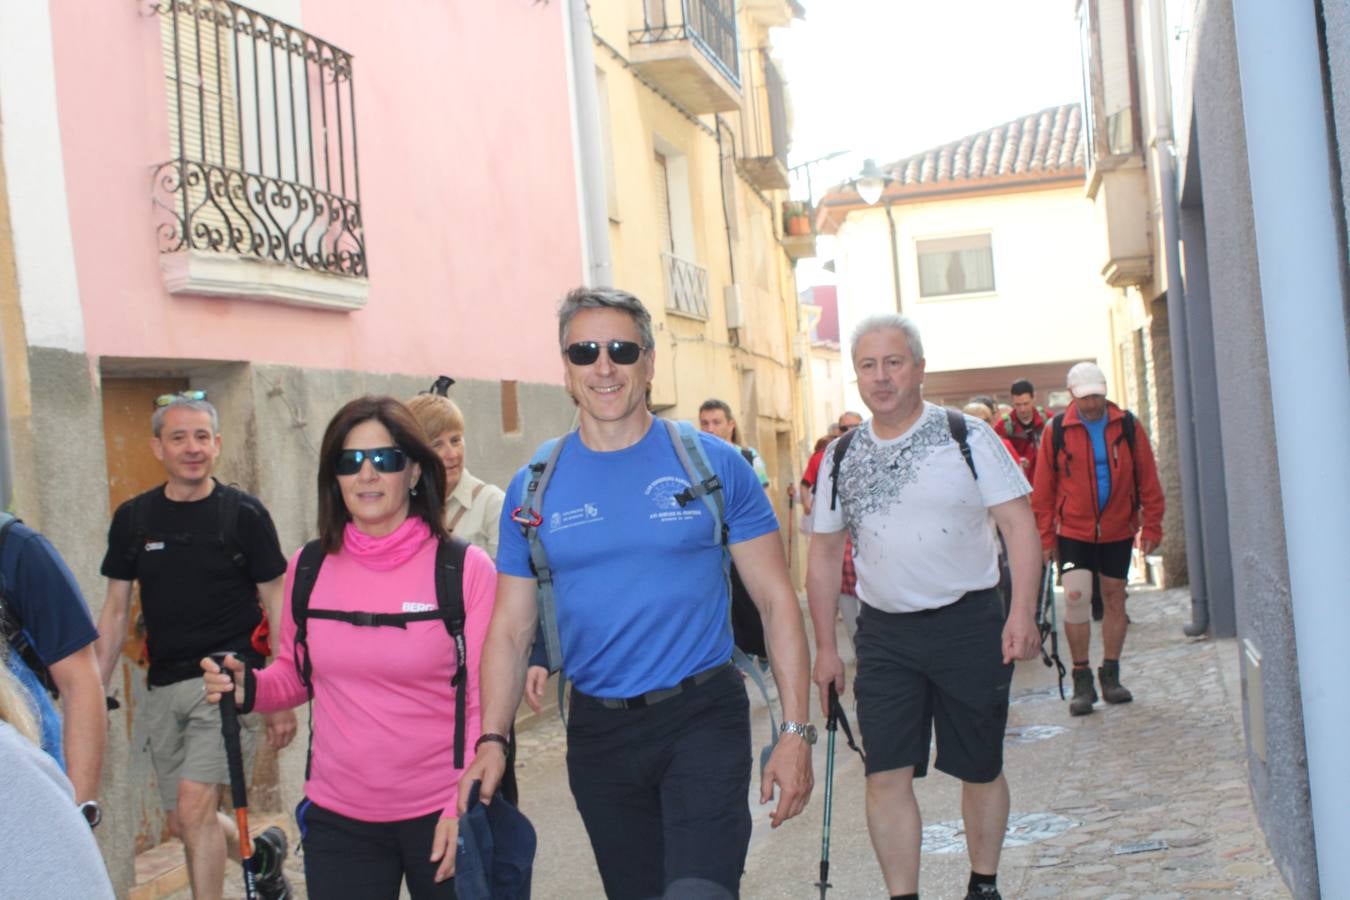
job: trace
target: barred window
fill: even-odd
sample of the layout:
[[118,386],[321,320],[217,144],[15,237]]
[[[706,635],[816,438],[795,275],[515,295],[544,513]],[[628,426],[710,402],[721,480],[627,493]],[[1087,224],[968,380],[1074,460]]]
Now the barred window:
[[366,277],[367,265],[361,217],[352,55],[299,29],[229,0],[164,0],[158,4],[171,156],[155,169],[153,184],[160,252],[205,251],[334,275]]

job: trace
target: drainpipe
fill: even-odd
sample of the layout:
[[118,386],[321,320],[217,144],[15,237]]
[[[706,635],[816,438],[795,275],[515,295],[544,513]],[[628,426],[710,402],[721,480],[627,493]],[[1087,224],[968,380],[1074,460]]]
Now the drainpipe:
[[[1350,897],[1350,771],[1345,765],[1345,748],[1350,745],[1350,717],[1345,714],[1344,674],[1345,636],[1350,633],[1350,613],[1340,561],[1350,540],[1350,466],[1330,464],[1326,449],[1350,447],[1350,359],[1347,354],[1345,297],[1335,207],[1342,199],[1331,177],[1330,136],[1315,4],[1235,0],[1233,8],[1263,313],[1272,401],[1280,422],[1291,426],[1273,435],[1276,444],[1320,891],[1324,897]],[[1314,439],[1302,427],[1316,422]]]
[[901,295],[901,287],[898,258],[899,251],[897,245],[898,238],[896,226],[892,210],[892,202],[888,199],[885,203],[885,210],[888,222],[890,243],[890,258],[892,270],[895,307],[897,314],[903,314]]
[[567,0],[564,21],[569,77],[569,93],[575,160],[574,165],[579,207],[584,280],[590,286],[608,286],[613,284],[613,268],[610,254],[603,140],[597,91],[593,36],[586,0]]
[[1195,396],[1188,339],[1190,325],[1180,263],[1178,199],[1179,192],[1172,122],[1162,4],[1157,0],[1148,3],[1152,64],[1154,136],[1151,148],[1162,208],[1162,241],[1164,248],[1167,283],[1166,293],[1172,361],[1173,393],[1176,418],[1176,433],[1187,563],[1192,610],[1190,623],[1182,627],[1185,635],[1194,637],[1206,634],[1210,625],[1208,589],[1205,568],[1205,533],[1202,526],[1193,400]]

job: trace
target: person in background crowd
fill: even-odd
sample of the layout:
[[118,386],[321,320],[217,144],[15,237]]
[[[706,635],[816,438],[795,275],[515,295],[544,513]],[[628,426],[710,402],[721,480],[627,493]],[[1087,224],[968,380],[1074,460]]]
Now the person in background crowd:
[[[991,404],[984,402],[983,398],[975,397],[961,409],[964,414],[975,417],[992,426],[993,416],[993,408]],[[1011,441],[1004,437],[1000,437],[1001,442],[1010,455],[1021,465],[1021,460]]]
[[427,435],[429,444],[442,462],[446,477],[445,523],[449,532],[484,550],[490,558],[495,559],[498,539],[498,523],[505,498],[503,490],[476,477],[467,470],[465,459],[465,420],[458,406],[447,397],[433,393],[424,393],[409,399],[407,406]]
[[[139,581],[149,660],[147,699],[137,714],[145,716],[153,766],[171,832],[183,840],[193,895],[200,900],[221,896],[226,856],[239,859],[236,820],[219,812],[222,790],[229,780],[218,709],[205,701],[198,662],[204,655],[228,649],[261,665],[265,651],[255,646],[254,637],[266,609],[268,623],[280,622],[285,561],[271,517],[258,499],[211,477],[222,446],[218,413],[201,390],[158,397],[151,421],[151,450],[166,470],[167,482],[120,505],[113,516],[101,572],[109,582],[98,628],[97,656],[105,690],[115,672],[128,622],[133,581]],[[272,826],[253,840],[260,894],[267,899],[291,896],[282,868],[287,849],[284,831]],[[295,736],[295,717],[288,711],[265,716],[268,742],[278,750]],[[241,741],[248,768],[260,724],[255,716],[243,716]]]
[[1134,544],[1148,555],[1160,543],[1165,503],[1148,434],[1132,414],[1106,399],[1106,376],[1096,364],[1084,361],[1070,368],[1066,382],[1073,399],[1062,420],[1062,444],[1057,450],[1053,424],[1043,435],[1033,497],[1045,562],[1057,559],[1065,596],[1065,632],[1072,653],[1074,693],[1069,705],[1071,716],[1089,715],[1098,697],[1090,669],[1090,602],[1095,572],[1100,583],[1104,609],[1102,626],[1103,660],[1098,672],[1102,700],[1112,704],[1131,702],[1133,694],[1121,684],[1119,663],[1128,627],[1125,587]]
[[[303,645],[293,613],[293,595],[284,607],[275,663],[260,670],[235,656],[226,659],[227,674],[208,658],[200,662],[210,703],[232,688],[243,709],[280,710],[302,705],[310,696],[300,666],[308,667],[313,700],[311,763],[296,817],[302,832],[308,896],[317,900],[395,900],[405,877],[412,898],[453,898],[457,827],[457,788],[461,772],[454,763],[456,720],[464,722],[465,764],[471,761],[479,733],[478,664],[494,601],[495,571],[483,549],[467,545],[458,577],[463,583],[465,659],[461,661],[444,619],[426,615],[437,610],[436,567],[438,544],[452,540],[443,519],[444,467],[409,410],[392,397],[364,397],[347,403],[330,421],[321,444],[318,477],[320,544],[324,554],[311,588]],[[466,709],[458,716],[454,682],[458,665],[464,665]],[[288,566],[287,585],[294,592],[301,558],[298,553]]]
[[1011,385],[1012,410],[996,419],[994,429],[998,435],[1011,441],[1021,465],[1024,476],[1030,481],[1034,478],[1037,452],[1042,433],[1050,417],[1043,407],[1036,404],[1034,386],[1027,379],[1019,379]]

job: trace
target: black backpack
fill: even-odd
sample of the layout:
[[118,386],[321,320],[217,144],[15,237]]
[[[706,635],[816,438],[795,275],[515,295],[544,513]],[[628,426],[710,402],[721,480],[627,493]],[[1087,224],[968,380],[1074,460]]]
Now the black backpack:
[[[376,613],[309,608],[309,601],[326,553],[318,540],[307,542],[299,556],[291,596],[291,610],[295,628],[294,662],[310,701],[310,737],[306,766],[306,779],[310,776],[313,738],[312,715],[313,686],[312,667],[307,644],[307,623],[311,618],[341,621],[360,627],[389,627],[406,628],[409,622],[442,620],[456,648],[456,667],[451,682],[455,689],[456,706],[455,715],[454,766],[463,770],[465,752],[467,660],[464,632],[465,616],[463,589],[464,562],[468,544],[452,536],[448,541],[441,541],[436,549],[435,578],[437,609],[403,613]],[[508,753],[508,772],[503,781],[503,794],[514,803],[513,753]]]
[[[0,636],[30,669],[54,700],[59,699],[59,691],[46,665],[39,656],[25,634],[23,623],[16,610],[7,600],[7,586],[0,568]],[[3,560],[3,550],[10,528],[21,520],[7,513],[0,512],[0,560]]]
[[[747,654],[767,659],[767,646],[761,616],[733,564],[730,571],[731,579],[731,620],[734,644]],[[753,468],[754,454],[747,448],[740,448],[740,453]]]
[[[974,479],[978,480],[978,474],[968,442],[968,432],[964,414],[948,407],[945,411],[949,430],[957,444],[962,456]],[[841,464],[851,443],[852,438],[857,432],[856,428],[846,432],[837,439],[832,457],[831,480],[832,484],[830,509],[835,509],[837,505],[838,489],[838,476]]]

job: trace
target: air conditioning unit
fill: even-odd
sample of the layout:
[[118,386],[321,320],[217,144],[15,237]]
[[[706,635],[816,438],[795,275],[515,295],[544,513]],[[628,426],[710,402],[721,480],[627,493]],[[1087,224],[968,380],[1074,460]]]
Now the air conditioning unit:
[[724,301],[728,329],[740,329],[746,325],[744,307],[738,284],[730,284],[724,288]]

